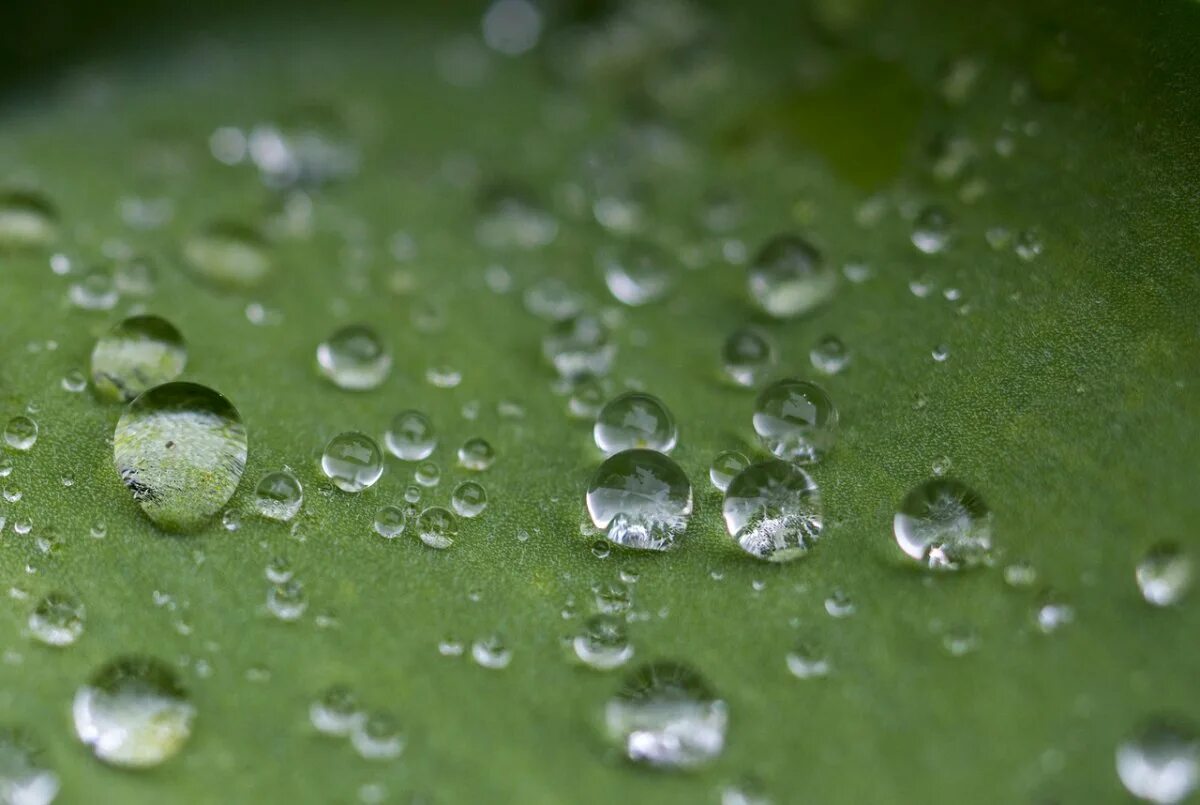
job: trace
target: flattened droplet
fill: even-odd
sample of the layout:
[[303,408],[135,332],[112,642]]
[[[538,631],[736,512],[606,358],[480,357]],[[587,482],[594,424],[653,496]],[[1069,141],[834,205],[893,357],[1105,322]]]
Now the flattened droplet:
[[185,259],[197,276],[215,286],[233,289],[249,289],[259,286],[271,272],[272,266],[264,239],[257,231],[244,225],[232,222],[217,222],[191,236],[185,243],[183,249]]
[[158,316],[145,315],[127,318],[115,326],[97,341],[91,356],[91,376],[96,392],[101,398],[111,401],[128,401],[150,388],[173,380],[181,374],[186,366],[187,354],[183,337],[171,323]]
[[248,446],[246,431],[237,409],[220,393],[199,384],[174,381],[148,390],[129,404],[118,421],[114,435],[114,463],[119,476],[147,515],[160,527],[173,532],[192,531],[204,525],[230,501],[244,471]]

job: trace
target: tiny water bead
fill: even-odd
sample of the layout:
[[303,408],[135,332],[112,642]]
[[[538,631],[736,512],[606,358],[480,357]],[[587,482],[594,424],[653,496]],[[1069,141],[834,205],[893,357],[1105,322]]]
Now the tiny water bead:
[[374,485],[382,475],[384,470],[383,456],[376,442],[365,434],[355,431],[340,433],[329,441],[325,447],[321,459],[321,467],[324,473],[337,488],[348,493],[357,493]]
[[425,545],[439,550],[446,549],[452,546],[458,533],[457,519],[453,513],[442,507],[435,506],[428,508],[421,512],[416,522],[417,536]]
[[820,339],[810,352],[810,361],[817,370],[828,375],[840,374],[850,362],[851,354],[842,340],[835,335],[829,335]]
[[452,493],[451,501],[453,509],[460,517],[469,518],[477,517],[487,506],[487,496],[486,491],[482,485],[474,481],[466,481],[459,484]]
[[167,664],[151,657],[129,656],[115,659],[102,667],[76,693],[73,704],[74,727],[80,740],[102,761],[111,765],[128,768],[144,768],[158,765],[175,755],[190,737],[195,711],[174,670]]
[[628,639],[624,622],[614,615],[598,614],[588,619],[582,632],[573,638],[571,644],[575,655],[583,664],[598,670],[609,670],[623,665],[633,656],[634,650]]
[[794,379],[783,379],[764,388],[757,397],[752,420],[753,426],[765,448],[778,458],[799,463],[809,463],[821,460],[832,448],[836,440],[839,416],[831,398],[821,387],[811,382]]
[[724,747],[728,718],[726,706],[698,673],[687,666],[669,661],[660,661],[640,666],[628,675],[620,688],[606,703],[603,716],[607,738],[632,762],[660,769],[687,769],[702,766],[720,755]]
[[58,214],[47,198],[36,192],[12,190],[0,194],[0,249],[11,250],[42,247],[51,243],[58,234]]
[[473,437],[464,442],[458,451],[458,463],[466,469],[478,472],[486,471],[495,460],[495,451],[489,442],[479,437]]
[[378,535],[387,539],[393,539],[401,535],[405,529],[407,518],[403,509],[395,506],[384,506],[378,510],[373,522],[373,528]]
[[537,281],[530,285],[522,297],[526,310],[535,316],[548,321],[563,321],[579,314],[584,304],[584,298],[560,278],[551,276]]
[[673,546],[684,532],[693,507],[692,486],[684,473],[675,462],[662,453],[644,449],[634,449],[618,453],[605,460],[592,476],[586,495],[586,505],[594,526],[605,531],[609,542],[631,548],[649,550],[665,550]]
[[98,396],[109,401],[130,401],[148,389],[175,379],[183,372],[187,362],[187,349],[182,335],[171,323],[161,317],[150,315],[140,315],[127,318],[116,325],[97,341],[91,355],[91,377],[93,386]]
[[267,609],[269,613],[279,620],[286,622],[292,622],[301,618],[307,609],[308,603],[306,591],[302,583],[296,578],[289,578],[285,581],[275,584],[269,588],[267,599]]
[[426,487],[433,487],[439,485],[441,478],[441,469],[435,462],[429,461],[420,463],[414,472],[414,480],[420,485]]
[[829,676],[832,671],[832,665],[830,660],[818,647],[808,644],[800,644],[793,650],[787,653],[785,657],[786,666],[791,674],[798,679],[805,680]]
[[512,661],[512,651],[500,636],[493,634],[479,639],[473,642],[471,648],[471,656],[474,662],[481,667],[494,670],[500,670],[506,668]]
[[407,503],[412,504],[419,502],[422,496],[422,489],[420,485],[414,484],[410,484],[405,487],[403,494],[404,499]]
[[397,722],[393,717],[385,713],[370,713],[356,722],[350,733],[351,744],[360,757],[371,760],[383,760],[397,758],[405,749],[405,739]]
[[949,214],[944,208],[937,206],[928,206],[921,210],[914,221],[911,236],[911,242],[922,253],[931,255],[943,253],[948,247],[952,239],[952,221]]
[[838,275],[835,269],[825,261],[820,252],[803,238],[793,235],[780,235],[767,242],[756,255],[749,269],[748,282],[751,298],[767,314],[776,318],[791,318],[802,315],[827,302],[836,290]]
[[19,415],[10,419],[7,423],[4,430],[4,441],[11,449],[24,452],[32,449],[38,439],[39,429],[37,422],[27,416]]
[[58,794],[60,783],[58,775],[47,766],[43,758],[44,752],[24,730],[11,727],[0,727],[0,803],[7,805],[50,805]]
[[73,393],[79,393],[86,389],[87,381],[87,377],[81,370],[73,369],[66,373],[61,380],[61,385],[64,390]]
[[481,245],[494,250],[533,250],[546,246],[554,240],[558,233],[558,220],[538,202],[526,188],[512,184],[499,182],[485,188],[480,202],[480,214],[476,227],[476,236]]
[[437,436],[433,424],[424,413],[414,410],[406,410],[393,417],[385,437],[386,446],[393,455],[404,461],[420,461],[429,457],[437,446]]
[[955,570],[989,562],[992,552],[992,515],[982,498],[972,489],[959,481],[937,476],[917,486],[905,497],[893,519],[893,535],[904,553],[932,569]]
[[605,383],[598,378],[586,376],[577,380],[573,383],[567,405],[567,411],[573,418],[587,420],[595,420],[606,401]]
[[276,556],[271,558],[266,566],[264,573],[266,579],[273,584],[281,584],[286,582],[293,577],[294,571],[291,561],[284,556]]
[[599,413],[593,428],[593,437],[598,447],[608,455],[635,448],[643,448],[669,454],[675,446],[678,438],[678,429],[674,418],[665,404],[658,398],[645,392],[631,391],[617,396],[608,402]]
[[376,389],[388,378],[392,365],[392,357],[386,346],[375,331],[366,325],[356,324],[340,328],[318,345],[316,353],[318,367],[322,375],[339,388],[358,391]]
[[635,307],[655,302],[664,297],[671,286],[671,274],[668,254],[649,243],[635,241],[629,243],[622,249],[602,252],[596,259],[603,273],[605,282],[612,296],[625,305]]
[[76,308],[89,311],[105,311],[113,309],[121,298],[112,274],[106,267],[94,266],[85,271],[72,281],[68,288],[67,298]]
[[714,458],[709,471],[710,481],[718,491],[725,492],[733,478],[748,466],[750,462],[741,452],[731,450],[721,452]]
[[726,490],[722,510],[728,532],[742,549],[756,558],[774,562],[791,561],[804,555],[820,537],[823,523],[821,497],[815,482],[805,471],[790,463],[778,459],[750,465],[731,480]]
[[364,717],[357,697],[347,686],[335,685],[324,690],[314,699],[309,708],[310,721],[316,730],[325,735],[340,737],[349,735]]
[[1189,723],[1172,716],[1154,716],[1119,744],[1116,751],[1116,769],[1121,782],[1129,793],[1141,800],[1162,805],[1170,805],[1184,801],[1195,791],[1200,780],[1200,733]]
[[1145,553],[1137,564],[1135,575],[1138,586],[1144,600],[1155,606],[1163,607],[1177,604],[1190,589],[1193,580],[1194,570],[1191,557],[1175,543],[1163,542],[1153,546]]
[[299,480],[290,472],[285,470],[271,472],[263,476],[256,487],[255,496],[255,505],[260,515],[269,519],[284,522],[290,521],[299,511],[303,502],[303,489]]
[[1052,634],[1073,623],[1075,619],[1075,608],[1052,589],[1045,589],[1039,595],[1032,612],[1034,624],[1040,632],[1047,635]]
[[616,351],[616,345],[611,342],[609,331],[605,324],[597,317],[583,314],[554,323],[542,342],[543,355],[563,379],[574,380],[589,376],[603,376],[609,373]]
[[147,390],[124,409],[115,429],[113,444],[116,471],[141,508],[159,526],[170,531],[189,531],[204,525],[228,503],[239,483],[245,467],[248,445],[245,427],[236,408],[224,396],[205,386],[186,382],[170,382]]
[[83,633],[86,615],[84,606],[77,598],[61,593],[50,593],[41,599],[29,616],[28,623],[29,633],[38,641],[51,646],[66,646],[75,643]]
[[238,290],[247,290],[259,286],[272,271],[272,264],[264,238],[254,228],[238,223],[225,221],[212,224],[190,236],[183,245],[183,255],[188,265],[199,278],[217,287]]
[[736,385],[744,387],[756,386],[763,381],[774,371],[777,361],[775,348],[770,338],[762,330],[746,326],[731,333],[724,342],[721,351],[721,365],[726,376]]

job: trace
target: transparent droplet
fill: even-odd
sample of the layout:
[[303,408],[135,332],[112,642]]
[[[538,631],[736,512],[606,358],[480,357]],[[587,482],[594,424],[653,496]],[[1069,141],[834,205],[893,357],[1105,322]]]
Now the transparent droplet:
[[405,487],[404,494],[404,500],[410,504],[414,504],[420,501],[422,496],[422,488],[416,484],[410,484]]
[[19,415],[10,419],[7,423],[4,430],[4,441],[10,448],[20,451],[28,451],[35,445],[38,438],[39,428],[36,422],[28,416]]
[[394,416],[384,439],[389,451],[398,458],[405,461],[420,461],[430,457],[437,444],[437,435],[432,423],[425,414],[414,410],[406,410]]
[[573,418],[594,421],[599,414],[607,398],[605,385],[601,379],[589,376],[585,376],[573,383],[567,405],[568,412]]
[[187,382],[170,382],[147,390],[126,407],[116,426],[113,444],[116,471],[137,502],[156,524],[169,531],[191,531],[205,524],[227,504],[237,487],[244,470],[247,453],[247,434],[238,411],[225,397],[207,387]]
[[497,184],[486,189],[482,197],[480,215],[476,228],[476,237],[483,246],[497,250],[532,250],[544,247],[556,238],[559,228],[557,219],[547,210],[524,188]]
[[1154,716],[1118,745],[1116,752],[1116,769],[1121,782],[1129,793],[1141,800],[1162,805],[1173,805],[1190,797],[1200,782],[1200,736],[1193,725],[1174,716]]
[[484,668],[497,670],[506,668],[511,662],[512,656],[512,651],[499,635],[494,634],[479,639],[473,642],[471,648],[471,656],[475,663]]
[[710,466],[709,474],[711,483],[718,491],[725,492],[733,478],[750,465],[745,455],[737,451],[724,451],[716,456]]
[[267,580],[273,584],[282,584],[292,579],[294,572],[292,564],[285,556],[275,556],[269,560],[264,573]]
[[632,591],[628,584],[616,582],[608,582],[595,585],[593,590],[595,609],[602,614],[623,614],[629,612],[633,605]]
[[316,354],[319,371],[335,385],[345,390],[369,390],[379,387],[388,377],[392,364],[391,354],[376,332],[366,325],[356,324],[340,328],[318,346]]
[[728,719],[726,706],[699,674],[687,666],[667,661],[661,661],[640,666],[629,675],[614,696],[609,699],[604,708],[604,721],[607,738],[631,761],[656,768],[683,769],[698,767],[717,758],[723,750]]
[[1191,558],[1178,544],[1167,542],[1153,545],[1142,557],[1136,567],[1136,580],[1144,600],[1153,605],[1163,607],[1178,603],[1189,590],[1193,580],[1194,570]]
[[594,526],[605,531],[610,542],[628,547],[649,550],[665,550],[673,546],[683,534],[692,511],[692,487],[685,474],[673,460],[653,450],[634,449],[615,454],[604,461],[592,476],[586,495],[586,504]]
[[50,805],[57,796],[60,786],[59,776],[46,765],[43,751],[23,729],[10,727],[0,727],[0,803],[7,805]]
[[473,471],[479,472],[489,469],[495,458],[495,452],[490,443],[479,437],[473,437],[464,442],[458,451],[458,459],[460,466]]
[[175,755],[190,737],[195,710],[176,673],[169,665],[151,657],[128,656],[115,659],[102,667],[76,692],[73,704],[74,727],[79,738],[100,760],[111,765],[128,768],[145,768],[158,765]]
[[949,627],[942,636],[942,645],[951,656],[959,657],[973,652],[978,649],[981,639],[977,630],[967,624]]
[[948,346],[944,344],[937,344],[931,351],[931,355],[934,361],[941,363],[946,361],[950,355],[950,351]]
[[1035,567],[1028,560],[1017,560],[1007,565],[1003,571],[1004,580],[1010,587],[1028,587],[1036,583],[1038,575]]
[[466,481],[459,484],[452,493],[451,501],[453,509],[460,517],[469,518],[477,517],[487,506],[487,496],[486,491],[482,485],[474,481]]
[[58,215],[53,205],[41,194],[29,191],[9,191],[0,194],[0,249],[9,250],[36,248],[48,245],[58,236]]
[[87,380],[86,376],[82,371],[76,370],[69,370],[63,377],[61,381],[61,385],[64,390],[73,393],[77,393],[81,392],[86,388]]
[[1040,594],[1033,610],[1033,617],[1036,627],[1044,634],[1051,634],[1074,622],[1075,616],[1074,607],[1062,598],[1055,591],[1047,589]]
[[420,485],[426,487],[432,487],[436,486],[440,483],[441,475],[441,469],[435,462],[429,461],[420,463],[414,472],[414,480]]
[[530,285],[523,296],[524,307],[531,313],[540,318],[556,322],[571,318],[579,314],[583,308],[584,300],[580,294],[565,283],[561,278],[550,276],[537,281]]
[[119,293],[123,295],[142,297],[150,296],[155,290],[157,272],[151,259],[145,255],[134,255],[116,262],[114,267],[113,276],[114,283]]
[[347,686],[335,685],[324,690],[314,699],[309,708],[310,721],[316,730],[325,735],[341,737],[349,735],[364,717],[357,697]]
[[577,658],[586,665],[597,670],[609,670],[623,665],[633,656],[634,650],[628,639],[626,629],[622,620],[612,615],[598,614],[588,619],[581,633],[575,636],[572,641],[572,648]]
[[838,413],[830,397],[822,388],[811,382],[793,379],[783,379],[764,388],[756,399],[752,422],[755,430],[766,449],[777,457],[791,462],[806,463],[820,461],[834,445],[837,435]]
[[663,250],[645,242],[631,242],[621,249],[603,252],[597,258],[610,293],[620,302],[629,306],[639,306],[655,302],[663,298],[671,286],[671,275],[669,257]]
[[370,713],[355,723],[350,734],[351,743],[357,753],[363,758],[373,760],[384,760],[396,758],[402,753],[405,747],[405,738],[399,726],[393,717],[384,713]]
[[736,385],[746,387],[756,386],[774,371],[777,361],[775,348],[770,338],[763,331],[750,327],[744,327],[733,332],[726,338],[721,351],[721,365],[726,376]]
[[41,599],[29,616],[28,623],[29,632],[37,640],[47,645],[56,646],[67,646],[77,641],[84,631],[86,614],[83,604],[72,596],[60,593],[50,593]]
[[829,659],[818,647],[808,644],[801,644],[787,654],[785,658],[787,668],[796,678],[804,680],[826,677],[832,672],[832,665]]
[[298,579],[290,578],[286,581],[275,584],[269,588],[267,599],[267,611],[276,618],[285,622],[293,622],[302,617],[308,606],[307,594],[303,585]]
[[855,613],[857,608],[853,600],[842,589],[836,589],[824,600],[824,607],[828,615],[835,618],[844,618],[849,617]]
[[774,460],[750,465],[731,480],[726,490],[722,510],[728,532],[742,549],[756,558],[774,562],[791,561],[804,555],[820,537],[823,523],[820,493],[814,481],[803,469],[784,461]]
[[384,472],[383,456],[374,440],[361,432],[349,431],[336,436],[325,445],[321,460],[321,467],[324,473],[337,488],[350,493],[357,493],[374,485]]
[[437,388],[448,389],[457,387],[462,382],[462,373],[457,369],[452,366],[442,364],[430,367],[426,370],[425,377],[428,383]]
[[955,570],[989,562],[992,551],[992,514],[982,499],[974,490],[953,479],[938,477],[924,482],[913,489],[904,499],[894,517],[893,528],[895,539],[905,554],[933,569]]
[[246,290],[259,286],[271,272],[272,266],[265,241],[255,229],[235,222],[217,222],[191,235],[184,243],[183,252],[186,261],[199,278],[217,287],[241,290]]
[[940,254],[946,250],[952,239],[952,221],[948,213],[944,208],[937,206],[929,206],[922,209],[918,214],[914,222],[911,237],[911,243],[921,252],[927,254]]
[[484,42],[492,49],[507,56],[518,56],[532,49],[537,43],[541,34],[543,24],[541,10],[529,0],[492,0],[482,18],[481,24]]
[[98,395],[105,399],[115,401],[129,401],[149,388],[173,380],[183,372],[187,361],[187,350],[182,335],[171,323],[158,316],[142,315],[128,318],[118,324],[97,341],[91,356],[91,373],[93,385]]
[[589,376],[604,376],[608,373],[616,353],[616,345],[611,342],[608,329],[599,318],[584,314],[555,322],[543,340],[543,354],[560,376],[568,380],[574,380]]
[[749,270],[748,279],[751,298],[767,314],[776,318],[790,318],[802,315],[827,302],[836,290],[838,274],[813,246],[799,236],[783,235],[774,238],[765,244],[754,259]]
[[665,404],[659,398],[644,392],[632,391],[617,396],[604,405],[597,417],[593,430],[594,441],[607,455],[634,448],[644,448],[668,454],[674,448],[678,437],[678,430],[673,416]]
[[299,480],[290,471],[282,470],[265,474],[257,485],[255,493],[255,505],[258,511],[263,517],[282,522],[290,521],[299,511],[303,502],[303,489]]
[[373,526],[376,533],[387,539],[393,539],[401,535],[405,529],[407,519],[404,510],[395,506],[384,506],[378,510],[374,519]]
[[1018,233],[1013,242],[1013,250],[1022,261],[1031,262],[1041,255],[1044,247],[1040,232],[1035,229],[1026,229]]
[[417,535],[424,544],[435,549],[446,549],[452,546],[458,533],[458,527],[457,520],[454,514],[445,508],[436,506],[428,508],[421,512],[416,523]]
[[[605,540],[596,540],[591,547],[591,551],[593,555],[600,559],[605,559],[611,554],[611,544]],[[590,530],[590,525],[587,525],[588,529]]]
[[827,335],[819,340],[810,352],[810,359],[814,367],[820,372],[830,375],[838,374],[843,371],[850,362],[851,354],[841,339],[833,335]]

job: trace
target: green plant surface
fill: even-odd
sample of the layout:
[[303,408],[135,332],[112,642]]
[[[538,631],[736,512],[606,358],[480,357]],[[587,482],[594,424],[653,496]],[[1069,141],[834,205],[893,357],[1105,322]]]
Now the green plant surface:
[[[1139,555],[1160,539],[1200,551],[1195,471],[1200,439],[1200,334],[1197,8],[1191,4],[928,3],[860,3],[847,22],[775,3],[697,10],[721,69],[717,85],[664,101],[646,89],[649,69],[578,83],[561,78],[547,52],[566,15],[552,15],[540,49],[515,60],[492,54],[479,87],[449,87],[434,69],[439,48],[455,35],[477,35],[479,10],[372,17],[365,12],[300,28],[283,15],[214,24],[212,35],[155,39],[13,89],[0,135],[0,173],[9,186],[38,187],[59,209],[60,237],[50,248],[5,252],[0,262],[0,419],[34,408],[41,435],[29,453],[11,452],[0,552],[0,721],[31,730],[63,783],[59,802],[354,802],[369,783],[397,802],[718,802],[723,786],[753,776],[776,802],[1126,802],[1112,759],[1117,742],[1153,712],[1198,719],[1198,599],[1160,610],[1142,601],[1132,572]],[[521,294],[543,276],[562,277],[598,308],[614,308],[592,256],[615,239],[569,200],[585,176],[581,156],[645,119],[659,122],[676,151],[634,150],[651,235],[675,251],[700,254],[661,303],[621,311],[613,389],[635,382],[664,399],[681,425],[676,458],[695,486],[696,511],[682,545],[666,555],[592,554],[582,495],[599,459],[588,424],[571,419],[539,347],[548,325],[525,310]],[[242,523],[180,536],[158,531],[131,499],[113,470],[112,433],[122,407],[60,387],[66,372],[86,369],[94,340],[135,308],[167,317],[189,344],[185,379],[216,388],[238,407],[250,438],[246,472],[230,505]],[[823,493],[827,530],[809,557],[783,566],[745,556],[726,534],[707,466],[725,448],[760,455],[749,421],[755,394],[722,383],[717,355],[725,335],[749,321],[764,327],[781,349],[779,373],[817,379],[841,411],[839,444],[812,472]],[[729,704],[728,746],[710,767],[690,774],[656,773],[626,764],[602,741],[597,714],[628,668],[605,674],[572,665],[562,644],[592,609],[592,584],[616,581],[620,571],[634,572],[633,664],[659,657],[693,665]],[[181,258],[185,238],[215,219],[269,228],[285,203],[250,166],[218,164],[207,143],[218,126],[253,127],[311,102],[335,109],[362,155],[357,174],[312,191],[312,233],[271,235],[272,276],[253,290],[225,291],[199,281]],[[440,433],[441,482],[423,500],[443,503],[466,472],[454,466],[457,445],[481,435],[496,447],[497,462],[480,477],[491,503],[446,552],[372,533],[375,510],[401,501],[414,467],[391,458],[379,484],[354,496],[329,487],[316,462],[327,439],[348,428],[382,436],[393,414],[409,407],[429,413]],[[162,767],[133,773],[102,766],[73,735],[73,691],[110,658],[145,653],[176,665],[198,712],[191,742]],[[834,266],[861,260],[873,274],[860,284],[843,281],[831,303],[797,321],[765,321],[749,303],[744,272],[696,219],[711,191],[729,192],[746,212],[730,236],[751,253],[777,232],[804,233]],[[911,566],[890,535],[894,507],[944,456],[994,511],[998,567],[933,575]],[[480,187],[497,178],[526,183],[561,219],[558,239],[539,251],[492,252],[474,240]],[[154,256],[156,291],[103,312],[76,309],[48,261],[54,251],[92,265],[117,241]],[[396,761],[369,761],[309,725],[311,699],[336,682],[402,722],[408,746]],[[379,390],[340,391],[316,373],[315,346],[340,324],[369,323],[390,345],[396,365]],[[87,607],[86,631],[74,646],[48,649],[24,634],[31,606],[51,590],[75,594]],[[287,465],[307,490],[295,529],[257,517],[252,500],[259,477]],[[285,624],[267,614],[264,567],[276,555],[290,559],[310,601],[303,619]],[[955,239],[946,254],[923,256],[909,244],[912,212],[934,202],[951,212]],[[948,183],[932,177],[928,144],[943,134],[964,134],[980,152],[968,174]],[[493,671],[437,652],[440,639],[470,641],[497,632],[514,651],[510,667]],[[802,639],[823,645],[835,668],[827,679],[793,679],[783,658]],[[947,62],[966,57],[982,65],[978,84],[961,105],[948,105],[937,90]],[[132,229],[119,213],[124,198],[170,199],[173,215],[157,229]],[[840,336],[854,356],[843,374],[817,376],[807,353],[824,334]],[[1074,606],[1076,622],[1045,636],[1031,618],[1043,586]],[[1030,262],[987,245],[986,230],[1040,231],[1045,250]],[[963,625],[978,632],[979,650],[954,658],[942,647],[943,632]],[[1023,558],[1038,570],[1034,588],[1007,587],[1000,566]],[[456,389],[430,386],[425,370],[447,364],[463,374]],[[839,589],[856,604],[852,617],[830,618],[823,601]],[[398,229],[412,235],[417,256],[399,262],[387,246]],[[512,274],[512,291],[493,293],[483,272],[498,263]],[[971,204],[958,196],[969,175],[987,184]],[[272,314],[262,325],[246,317],[252,302]],[[860,221],[872,202],[885,211],[873,226]]]

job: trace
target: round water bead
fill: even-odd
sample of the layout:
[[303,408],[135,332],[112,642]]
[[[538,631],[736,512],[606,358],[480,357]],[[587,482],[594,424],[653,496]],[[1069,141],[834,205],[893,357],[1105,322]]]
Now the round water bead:
[[924,208],[919,212],[914,222],[910,240],[918,250],[925,254],[940,254],[946,250],[952,239],[952,221],[948,212],[942,207],[932,205]]
[[407,410],[398,414],[393,418],[385,437],[385,442],[389,451],[398,458],[405,461],[420,461],[431,455],[437,444],[436,432],[430,419],[424,414],[415,410]]
[[505,668],[511,663],[512,651],[499,635],[492,634],[479,639],[473,642],[471,648],[471,656],[474,662],[481,667],[493,670],[500,670]]
[[255,498],[255,506],[263,517],[282,522],[290,521],[298,512],[303,502],[303,489],[299,480],[289,470],[272,471],[263,476],[256,487]]
[[316,354],[319,371],[335,385],[345,390],[370,390],[379,387],[388,377],[392,364],[391,354],[376,332],[366,325],[355,324],[340,328],[318,346]]
[[608,329],[600,319],[594,316],[582,314],[554,323],[543,340],[543,355],[552,365],[560,376],[571,381],[589,376],[602,376],[608,373],[616,353],[616,345],[611,342]]
[[582,632],[574,637],[571,644],[576,657],[584,664],[597,670],[609,670],[625,664],[634,655],[634,650],[628,639],[624,621],[619,617],[609,614],[598,614],[588,619]]
[[6,805],[50,805],[58,794],[60,783],[58,776],[44,764],[42,750],[27,733],[20,729],[5,727],[0,729],[0,801]]
[[384,472],[384,458],[375,441],[361,432],[350,431],[339,434],[329,441],[325,447],[321,459],[321,469],[335,486],[345,492],[356,493],[374,485]]
[[495,452],[490,443],[479,437],[474,437],[467,440],[458,450],[458,460],[460,465],[469,470],[480,472],[488,469],[492,464],[495,458]]
[[640,666],[629,675],[615,695],[609,699],[604,708],[604,721],[607,737],[630,761],[661,769],[684,769],[697,767],[715,759],[723,750],[728,719],[726,706],[697,672],[682,664],[661,661]]
[[821,498],[816,484],[806,472],[793,464],[778,459],[751,465],[734,477],[727,487],[722,509],[728,532],[742,549],[756,558],[774,562],[789,561],[804,556],[820,536],[823,524]]
[[584,376],[573,383],[567,406],[568,414],[577,419],[594,420],[598,415],[606,400],[605,384],[598,378],[590,376]]
[[620,302],[629,306],[640,306],[660,300],[671,287],[670,259],[665,252],[654,245],[644,242],[630,242],[619,250],[608,250],[598,254],[597,261],[603,273],[605,282],[611,294]]
[[150,388],[173,380],[183,372],[187,361],[187,351],[183,337],[171,323],[160,317],[151,315],[141,315],[128,318],[117,324],[96,342],[91,355],[91,379],[96,392],[101,398],[112,401],[128,401]]
[[1129,793],[1142,800],[1163,805],[1170,805],[1184,801],[1195,791],[1200,780],[1200,735],[1192,725],[1174,717],[1156,716],[1119,744],[1116,751],[1116,769],[1121,782]]
[[4,428],[4,440],[10,448],[20,451],[28,451],[34,446],[37,440],[39,431],[38,425],[31,417],[19,415],[10,419]]
[[466,481],[459,484],[452,493],[451,501],[454,511],[460,516],[466,518],[473,518],[481,514],[487,506],[487,496],[486,491],[482,485],[474,481]]
[[893,529],[896,541],[907,555],[933,569],[954,570],[987,562],[990,558],[992,549],[992,516],[984,501],[975,491],[958,481],[938,476],[920,484],[907,495],[894,516]]
[[476,237],[484,247],[499,250],[531,250],[543,247],[554,240],[558,232],[558,222],[554,215],[543,207],[525,187],[502,182],[497,182],[485,188],[481,196],[479,217],[476,227]]
[[441,476],[441,471],[439,466],[435,462],[429,461],[420,463],[414,472],[414,480],[423,487],[434,487],[440,482]]
[[596,445],[608,455],[633,448],[644,448],[668,454],[676,446],[678,430],[673,416],[665,404],[658,398],[645,392],[630,391],[613,398],[600,411],[593,428],[593,434]]
[[837,374],[843,371],[850,362],[850,352],[841,339],[833,335],[827,335],[819,340],[810,352],[810,359],[814,367],[820,372],[830,375]]
[[752,422],[755,430],[766,449],[778,458],[799,463],[809,463],[821,460],[835,444],[838,413],[830,397],[822,388],[811,382],[794,379],[784,379],[770,385],[762,390],[756,400]]
[[445,508],[436,506],[425,509],[418,517],[416,525],[418,538],[426,545],[439,550],[451,547],[458,533],[458,526],[456,516]]
[[113,309],[119,300],[120,296],[111,272],[106,267],[94,266],[83,272],[68,286],[68,299],[74,306],[83,310],[96,311],[105,311]]
[[33,248],[45,246],[56,238],[58,227],[58,214],[47,198],[36,192],[14,190],[0,194],[0,248],[7,250]]
[[132,656],[117,658],[99,669],[86,684],[79,688],[73,702],[74,725],[79,738],[101,760],[116,767],[143,768],[157,765],[175,755],[189,738],[195,711],[175,672],[169,665],[153,658]]
[[244,470],[247,453],[247,434],[238,411],[224,396],[203,385],[176,381],[153,387],[129,403],[117,423],[113,443],[116,471],[137,502],[154,523],[168,531],[190,531],[204,525],[227,504],[237,487]]
[[726,339],[721,350],[721,363],[724,373],[736,386],[750,387],[758,385],[774,370],[777,361],[775,348],[770,338],[763,331],[752,327],[743,327],[730,334]]
[[264,281],[272,269],[266,242],[255,229],[235,222],[217,222],[191,235],[183,245],[183,254],[188,264],[199,278],[218,287],[244,290],[256,287]]
[[322,734],[339,737],[349,735],[364,717],[356,695],[344,685],[334,685],[321,692],[310,705],[309,712],[310,721],[315,729]]
[[77,641],[84,631],[86,613],[83,604],[72,596],[59,593],[50,593],[41,599],[29,616],[28,623],[29,632],[37,640],[47,645],[56,646],[67,646]]
[[267,611],[276,618],[285,622],[292,622],[301,618],[307,609],[308,601],[304,586],[301,581],[295,578],[290,578],[269,588],[267,598]]
[[350,734],[351,743],[357,753],[365,759],[376,760],[391,759],[400,756],[405,746],[405,740],[399,726],[393,717],[384,713],[370,713],[356,722]]
[[1149,603],[1156,606],[1170,606],[1180,601],[1190,588],[1193,580],[1194,571],[1191,557],[1176,544],[1165,542],[1152,546],[1143,556],[1136,566],[1136,581],[1143,597]]
[[751,298],[767,314],[776,318],[792,318],[806,313],[829,300],[837,287],[837,271],[825,261],[820,253],[804,239],[793,235],[780,235],[767,242],[756,255],[749,269],[748,280]]
[[579,314],[585,301],[582,295],[558,277],[545,277],[531,284],[522,297],[526,311],[540,318],[550,321],[561,321]]
[[373,527],[376,533],[387,539],[393,539],[402,534],[405,529],[407,519],[404,510],[395,506],[384,506],[378,510],[373,522]]
[[827,656],[816,647],[806,644],[802,644],[786,655],[785,660],[788,669],[796,678],[804,680],[825,677],[831,673],[832,665]]
[[592,476],[586,495],[586,505],[594,525],[605,532],[610,542],[632,548],[650,550],[665,550],[673,546],[684,532],[693,507],[692,487],[685,474],[673,460],[659,452],[643,449],[634,449],[618,453],[605,460]]
[[725,492],[731,480],[749,465],[749,460],[741,453],[737,451],[724,451],[716,456],[710,466],[709,474],[710,480],[718,491]]

